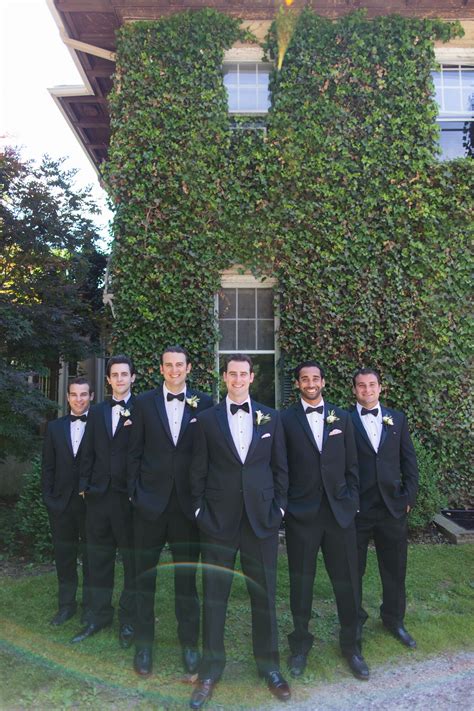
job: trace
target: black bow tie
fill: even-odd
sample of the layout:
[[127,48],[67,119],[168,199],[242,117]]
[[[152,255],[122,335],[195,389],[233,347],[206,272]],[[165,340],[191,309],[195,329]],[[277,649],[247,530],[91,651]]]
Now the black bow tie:
[[126,402],[123,400],[119,400],[121,401],[112,401],[112,407],[116,407],[119,406],[123,408],[127,407],[126,406]]
[[80,420],[82,422],[86,422],[87,420],[87,416],[86,414],[79,416],[75,416],[77,415],[70,414],[70,420],[71,422],[75,422],[78,420]]
[[238,412],[239,408],[248,413],[250,412],[249,405],[248,401],[240,404],[241,405],[232,403],[230,405],[230,410],[232,415],[234,415]]
[[378,414],[379,410],[378,408],[371,409],[367,409],[363,407],[361,409],[361,415],[364,416],[368,414],[370,414],[374,416],[375,418]]
[[314,412],[316,412],[320,414],[322,414],[324,410],[324,406],[320,406],[314,407],[308,406],[305,410],[305,414],[310,414]]
[[167,396],[167,401],[169,402],[175,399],[176,399],[182,402],[183,401],[184,401],[185,394],[182,392],[178,394],[169,393],[168,391]]

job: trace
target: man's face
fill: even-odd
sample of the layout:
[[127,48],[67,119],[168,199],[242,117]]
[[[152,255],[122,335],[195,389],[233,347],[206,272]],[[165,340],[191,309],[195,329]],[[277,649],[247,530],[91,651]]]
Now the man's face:
[[375,374],[360,374],[356,376],[353,392],[359,404],[367,409],[371,409],[377,405],[381,391],[381,387]]
[[231,360],[228,364],[227,369],[223,375],[224,381],[227,387],[227,391],[230,399],[239,404],[245,401],[249,395],[249,388],[254,379],[254,373],[250,371],[250,364],[244,361],[235,361]]
[[299,374],[299,378],[296,382],[296,386],[297,386],[303,399],[312,405],[316,405],[322,400],[322,390],[325,385],[325,381],[321,376],[320,369],[314,366],[302,368]]
[[166,386],[171,392],[175,393],[182,392],[187,376],[191,370],[191,363],[186,364],[186,359],[185,354],[173,352],[165,352],[162,357],[163,362],[160,366],[160,371],[164,379]]
[[111,365],[110,374],[107,378],[107,380],[112,389],[112,394],[115,399],[120,400],[125,398],[130,393],[131,385],[135,380],[135,375],[131,375],[129,365],[125,363],[119,363]]
[[93,401],[94,394],[90,392],[88,384],[70,384],[67,396],[68,403],[72,414],[79,417],[89,410],[92,399]]

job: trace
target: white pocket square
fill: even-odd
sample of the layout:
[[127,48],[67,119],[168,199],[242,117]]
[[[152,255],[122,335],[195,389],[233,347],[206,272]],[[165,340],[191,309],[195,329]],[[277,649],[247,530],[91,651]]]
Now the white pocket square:
[[194,418],[190,420],[190,424],[193,423],[197,422],[197,418]]
[[128,419],[124,422],[124,427],[127,426],[133,425],[132,424],[132,420]]
[[271,433],[266,433],[262,435],[261,438],[261,439],[269,437],[271,437]]
[[339,429],[334,429],[329,432],[329,436],[338,435],[338,434],[342,434],[342,431]]

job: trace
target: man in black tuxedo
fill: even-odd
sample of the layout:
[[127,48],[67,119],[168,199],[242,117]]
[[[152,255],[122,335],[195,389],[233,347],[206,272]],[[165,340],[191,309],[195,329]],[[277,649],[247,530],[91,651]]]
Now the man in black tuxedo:
[[134,662],[135,671],[141,675],[150,675],[152,667],[152,648],[154,637],[154,602],[157,566],[164,546],[169,543],[175,566],[175,612],[178,624],[178,633],[185,670],[192,675],[196,672],[199,662],[198,644],[200,620],[200,608],[196,585],[196,567],[199,557],[199,536],[191,500],[189,472],[196,415],[213,404],[210,396],[187,387],[186,379],[191,370],[188,353],[181,346],[170,346],[162,353],[160,371],[165,381],[158,388],[141,394],[134,404],[134,420],[128,454],[128,487],[134,510],[135,551],[137,580],[137,618],[135,639],[136,651]]
[[112,398],[91,408],[83,441],[79,488],[86,501],[86,528],[89,556],[90,579],[92,591],[91,612],[87,625],[72,639],[73,644],[80,642],[112,623],[114,609],[112,601],[116,552],[118,547],[122,556],[124,572],[124,587],[119,604],[119,644],[124,649],[130,647],[133,641],[135,617],[135,572],[134,568],[132,508],[128,495],[126,475],[126,460],[129,437],[133,424],[134,397],[131,393],[131,387],[136,377],[131,359],[122,354],[109,358],[106,369],[107,379],[112,389]]
[[[360,368],[353,375],[353,390],[357,403],[351,414],[355,429],[360,475],[360,512],[356,518],[359,563],[360,597],[362,601],[362,579],[365,572],[369,539],[373,536],[382,584],[383,600],[380,611],[383,624],[401,643],[410,648],[416,648],[416,643],[404,626],[406,603],[405,583],[407,560],[407,515],[415,503],[418,485],[418,471],[415,451],[411,440],[405,415],[401,412],[387,408],[379,403],[381,388],[379,373],[372,368]],[[369,616],[360,606],[360,629]]]
[[252,361],[248,355],[236,354],[228,357],[223,375],[227,388],[227,397],[216,406],[201,413],[197,420],[191,469],[191,492],[201,538],[201,552],[203,565],[203,657],[199,671],[199,682],[191,698],[190,707],[197,710],[210,698],[225,666],[224,631],[227,603],[231,588],[236,557],[238,550],[251,602],[253,649],[259,675],[266,677],[269,689],[278,699],[286,701],[290,698],[290,689],[280,673],[275,602],[278,531],[286,504],[288,477],[284,437],[279,413],[252,400],[249,395],[249,388],[254,378]]
[[89,574],[85,530],[85,503],[79,495],[79,469],[82,447],[82,443],[88,412],[94,395],[87,380],[81,376],[69,381],[67,398],[71,413],[48,423],[43,445],[42,466],[42,496],[48,512],[53,542],[58,585],[58,609],[50,624],[54,626],[62,625],[76,613],[76,593],[78,585],[77,565],[78,551],[82,556],[82,619],[86,621],[90,603]]
[[369,671],[357,643],[358,613],[359,609],[356,536],[354,518],[358,508],[358,469],[353,427],[348,413],[323,400],[322,391],[325,385],[323,368],[315,361],[305,361],[295,368],[295,383],[300,392],[300,400],[282,414],[288,455],[289,477],[288,508],[285,517],[285,524],[290,580],[290,602],[295,630],[288,636],[291,653],[288,663],[291,675],[296,678],[303,673],[313,641],[313,636],[308,629],[312,608],[313,590],[318,550],[322,550],[326,568],[334,590],[340,624],[340,647],[354,676],[363,680],[369,679]]

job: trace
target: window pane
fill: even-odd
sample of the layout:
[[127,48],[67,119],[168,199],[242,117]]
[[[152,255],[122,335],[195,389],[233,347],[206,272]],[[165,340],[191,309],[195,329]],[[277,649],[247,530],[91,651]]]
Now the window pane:
[[273,318],[274,314],[273,307],[273,289],[257,289],[257,312],[258,318]]
[[238,68],[237,64],[226,64],[223,69],[224,77],[224,85],[227,86],[231,84],[236,86],[238,82]]
[[228,110],[231,111],[238,111],[239,107],[238,100],[238,92],[237,88],[230,88],[232,89],[227,88],[228,96]]
[[238,337],[237,348],[242,351],[249,350],[256,350],[256,321],[252,319],[246,320],[238,320]]
[[243,113],[266,112],[270,104],[268,89],[270,66],[263,64],[241,62],[223,66],[223,81],[228,93],[228,105],[230,111]]
[[445,87],[452,87],[459,86],[460,80],[460,74],[458,68],[451,70],[443,68],[443,81]]
[[275,407],[275,359],[273,354],[266,354],[264,355],[252,355],[255,376],[254,381],[251,386],[250,391],[252,398],[261,403],[271,407]]
[[242,112],[248,111],[257,110],[257,92],[256,88],[241,88],[239,92],[239,110],[244,111]]
[[258,90],[257,109],[259,111],[268,111],[270,104],[270,98],[269,93],[267,88]]
[[460,101],[460,94],[459,89],[455,88],[445,88],[444,93],[444,112],[458,112],[461,110]]
[[257,349],[266,350],[274,350],[275,346],[274,341],[274,319],[269,319],[267,320],[258,320],[258,326]]
[[248,288],[250,289],[238,289],[238,318],[256,318],[255,301],[255,289]]
[[256,75],[257,69],[255,63],[239,63],[239,80],[240,84],[249,85],[254,85],[256,82]]
[[219,329],[221,336],[219,343],[219,350],[234,350],[237,348],[236,339],[236,320],[224,320],[226,321],[219,320]]
[[219,316],[222,320],[222,318],[236,318],[236,289],[223,289],[219,294]]
[[465,157],[467,155],[467,151],[463,144],[463,140],[465,133],[464,128],[468,126],[470,122],[441,122],[440,126],[441,130],[440,139],[440,144],[443,160],[449,160],[461,157]]

